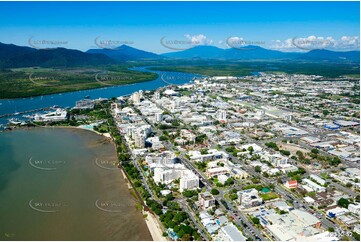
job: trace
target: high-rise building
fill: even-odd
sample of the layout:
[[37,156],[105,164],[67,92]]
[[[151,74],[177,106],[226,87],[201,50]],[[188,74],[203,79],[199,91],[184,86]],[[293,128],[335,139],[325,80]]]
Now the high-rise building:
[[158,91],[157,90],[154,94],[154,96],[155,100],[159,100],[160,98],[160,92]]
[[141,94],[139,92],[135,92],[134,94],[133,92],[132,99],[133,103],[137,104],[140,103]]
[[182,192],[185,190],[190,190],[192,189],[199,188],[199,177],[192,172],[193,171],[189,171],[191,170],[183,172],[183,173],[180,179],[180,192]]
[[134,140],[136,148],[144,148],[145,146],[145,134],[142,132],[136,132],[134,136]]
[[163,118],[163,114],[161,113],[156,113],[155,116],[155,121],[158,122],[162,122]]
[[225,110],[218,110],[216,113],[216,119],[220,121],[226,121],[227,119],[227,114]]

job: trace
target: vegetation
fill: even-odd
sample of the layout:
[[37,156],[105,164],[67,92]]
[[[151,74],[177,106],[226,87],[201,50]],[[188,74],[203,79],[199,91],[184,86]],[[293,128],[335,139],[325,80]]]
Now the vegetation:
[[166,61],[163,64],[157,63],[158,66],[150,69],[153,69],[167,71],[176,71],[192,73],[196,73],[209,76],[239,76],[250,75],[254,72],[260,71],[263,72],[270,72],[279,69],[286,73],[291,74],[319,75],[332,78],[344,75],[354,75],[359,76],[360,69],[358,63],[350,64],[333,63],[331,62],[327,63],[323,62],[301,62],[295,61],[291,62],[285,61],[233,61],[229,60],[225,61],[219,60],[213,60],[211,66],[209,60],[193,60],[195,61],[187,60],[188,61],[182,60],[173,62],[171,67]]
[[260,197],[265,201],[266,201],[278,198],[279,197],[276,193],[272,192],[270,192],[268,193],[260,194]]
[[259,166],[255,166],[255,171],[259,173],[261,172],[261,167]]
[[0,89],[0,99],[26,97],[44,95],[58,93],[98,88],[115,85],[122,85],[131,83],[135,83],[153,80],[158,77],[155,73],[133,71],[129,70],[125,67],[117,66],[111,66],[107,68],[110,71],[106,74],[101,74],[104,70],[93,68],[71,68],[61,69],[39,68],[24,68],[0,70],[0,78],[1,82]]
[[279,150],[279,148],[276,143],[272,142],[267,142],[269,143],[265,143],[266,146],[273,149],[277,151]]
[[341,198],[337,201],[337,205],[341,207],[348,208],[348,206],[350,203],[351,202],[347,199],[345,198]]
[[210,192],[212,195],[218,195],[220,193],[219,190],[218,190],[214,188],[212,188]]

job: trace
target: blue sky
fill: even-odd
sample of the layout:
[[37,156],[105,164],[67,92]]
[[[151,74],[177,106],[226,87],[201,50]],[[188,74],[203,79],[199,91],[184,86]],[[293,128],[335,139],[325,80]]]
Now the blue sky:
[[346,50],[359,49],[359,23],[360,19],[359,2],[0,2],[0,42],[28,46],[52,45],[61,47],[85,50],[90,48],[109,47],[119,44],[126,43],[133,47],[158,53],[162,53],[204,44],[227,48],[231,45],[244,45],[253,44],[284,51],[304,51],[310,48],[321,47],[338,50]]

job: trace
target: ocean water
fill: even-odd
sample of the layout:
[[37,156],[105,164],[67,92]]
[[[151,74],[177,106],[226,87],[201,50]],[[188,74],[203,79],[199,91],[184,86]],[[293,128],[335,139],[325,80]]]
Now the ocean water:
[[129,191],[128,187],[120,171],[116,166],[116,153],[113,144],[101,136],[86,130],[67,128],[36,128],[27,130],[19,130],[0,133],[0,240],[152,240],[151,236],[140,211],[136,209],[136,200]]

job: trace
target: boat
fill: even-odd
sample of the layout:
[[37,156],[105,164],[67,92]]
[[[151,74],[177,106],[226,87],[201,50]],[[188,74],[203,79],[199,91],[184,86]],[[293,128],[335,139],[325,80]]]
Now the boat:
[[27,119],[31,119],[35,116],[33,115],[24,115],[22,117]]
[[9,123],[11,124],[18,125],[22,123],[19,119],[14,118],[10,118],[12,119],[9,119]]
[[90,95],[86,95],[85,97],[86,99],[90,98]]

